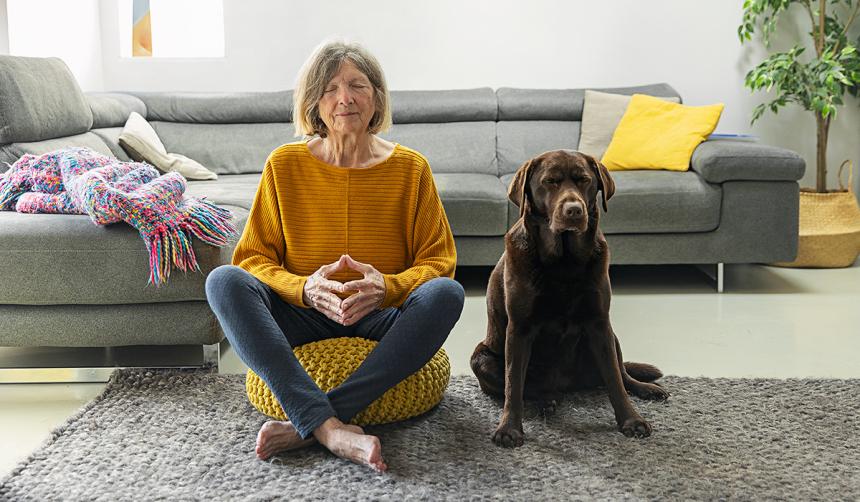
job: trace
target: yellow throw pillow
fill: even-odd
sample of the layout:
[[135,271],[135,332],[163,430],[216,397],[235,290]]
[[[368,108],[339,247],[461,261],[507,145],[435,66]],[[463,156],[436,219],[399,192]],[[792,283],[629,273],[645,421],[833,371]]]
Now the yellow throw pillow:
[[[628,107],[632,96],[600,92],[586,89],[584,93],[583,108],[579,143],[577,150],[598,159],[602,158],[613,136],[616,129]],[[663,100],[678,103],[679,97],[659,97]]]
[[687,171],[693,151],[716,127],[724,107],[723,103],[705,106],[688,106],[669,102],[642,94],[634,94],[623,116],[601,161],[610,170],[659,169],[678,171]]

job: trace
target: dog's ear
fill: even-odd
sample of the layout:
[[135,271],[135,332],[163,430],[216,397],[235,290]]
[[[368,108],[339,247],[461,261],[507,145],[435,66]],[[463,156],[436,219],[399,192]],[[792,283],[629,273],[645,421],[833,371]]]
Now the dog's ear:
[[599,161],[595,158],[589,155],[585,155],[586,158],[591,168],[598,180],[598,190],[603,191],[603,196],[602,205],[604,212],[607,212],[607,201],[615,194],[615,185],[613,180],[609,173],[608,169]]
[[520,208],[520,218],[527,212],[531,210],[528,192],[528,184],[531,171],[534,164],[536,163],[533,158],[523,164],[517,171],[508,189],[508,199]]

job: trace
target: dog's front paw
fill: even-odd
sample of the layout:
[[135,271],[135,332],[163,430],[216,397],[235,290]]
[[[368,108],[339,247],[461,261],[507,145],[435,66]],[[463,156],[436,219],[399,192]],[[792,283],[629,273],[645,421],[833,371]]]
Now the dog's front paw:
[[652,431],[650,424],[641,417],[635,416],[625,420],[620,426],[620,429],[623,434],[628,437],[635,437],[642,438],[650,436]]
[[496,445],[508,448],[523,446],[524,441],[524,434],[521,429],[507,424],[500,424],[499,426],[493,435],[492,440]]
[[668,399],[670,394],[660,385],[652,383],[641,383],[630,390],[632,394],[642,399],[658,401],[664,401]]

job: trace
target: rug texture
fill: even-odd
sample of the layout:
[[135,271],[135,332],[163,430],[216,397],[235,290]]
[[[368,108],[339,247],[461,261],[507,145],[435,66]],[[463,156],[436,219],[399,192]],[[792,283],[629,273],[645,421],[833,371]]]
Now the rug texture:
[[627,438],[617,431],[608,398],[601,390],[567,395],[553,416],[543,419],[532,405],[527,407],[526,444],[519,449],[501,449],[489,440],[499,418],[502,403],[481,393],[473,376],[454,376],[440,406],[421,416],[404,422],[365,428],[380,437],[389,471],[381,474],[337,458],[318,445],[280,455],[269,461],[258,461],[253,453],[257,430],[266,419],[246,401],[243,375],[217,375],[191,371],[122,370],[115,373],[103,393],[50,435],[48,441],[0,482],[0,500],[400,500],[404,499],[619,500],[659,499],[708,500],[732,499],[855,500],[860,496],[860,445],[858,430],[860,380],[811,380],[717,379],[666,377],[663,382],[673,396],[665,404],[634,400],[634,405],[653,426],[653,435],[645,439]]

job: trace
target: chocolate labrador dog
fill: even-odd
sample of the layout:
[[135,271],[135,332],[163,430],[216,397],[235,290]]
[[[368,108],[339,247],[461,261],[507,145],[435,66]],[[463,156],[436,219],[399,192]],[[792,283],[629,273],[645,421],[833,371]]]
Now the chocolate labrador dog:
[[599,227],[598,192],[603,192],[603,209],[616,190],[607,168],[592,157],[575,151],[558,150],[545,153],[521,165],[510,186],[508,196],[520,209],[520,218],[505,235],[505,251],[490,276],[487,293],[488,330],[486,339],[477,346],[471,358],[471,367],[485,393],[504,398],[504,407],[499,424],[492,438],[497,445],[511,447],[523,445],[523,398],[538,401],[544,413],[551,412],[562,393],[605,385],[620,431],[627,436],[647,437],[652,428],[634,409],[627,392],[646,399],[666,399],[669,395],[662,387],[652,382],[663,375],[657,368],[647,364],[623,362],[619,342],[612,329],[609,317],[611,290],[608,272],[610,251]]

